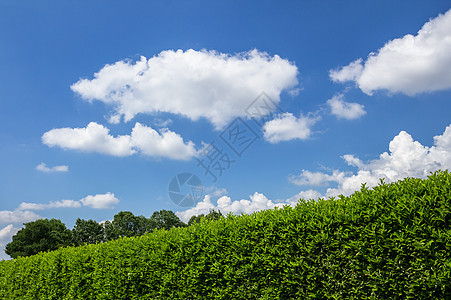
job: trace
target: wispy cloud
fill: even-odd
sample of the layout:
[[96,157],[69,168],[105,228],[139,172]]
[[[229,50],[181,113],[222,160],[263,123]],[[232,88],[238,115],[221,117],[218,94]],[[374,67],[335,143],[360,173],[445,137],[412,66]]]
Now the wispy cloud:
[[47,204],[37,203],[32,203],[22,202],[17,209],[18,210],[42,210],[52,208],[77,208],[81,207],[81,205],[80,201],[70,200],[61,200],[59,201],[53,201]]
[[66,165],[60,165],[52,167],[47,167],[47,165],[43,162],[36,166],[36,170],[47,173],[60,172],[67,172],[69,171],[69,167]]

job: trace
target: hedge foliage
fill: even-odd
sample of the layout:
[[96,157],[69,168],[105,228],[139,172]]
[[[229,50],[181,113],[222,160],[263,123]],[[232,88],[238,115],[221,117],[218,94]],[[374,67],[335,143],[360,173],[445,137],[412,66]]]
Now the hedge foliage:
[[0,299],[410,299],[451,299],[451,174],[446,171],[432,174],[425,180],[410,178],[391,184],[383,183],[371,190],[363,186],[361,190],[348,197],[314,201],[301,200],[296,207],[287,207],[259,212],[251,215],[231,216],[215,221],[205,220],[190,227],[156,231],[140,237],[123,238],[107,243],[60,249],[56,251],[8,261],[0,262]]

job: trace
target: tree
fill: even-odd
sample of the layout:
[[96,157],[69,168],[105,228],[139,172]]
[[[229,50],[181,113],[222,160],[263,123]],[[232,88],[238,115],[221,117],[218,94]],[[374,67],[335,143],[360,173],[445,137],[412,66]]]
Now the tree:
[[66,228],[65,224],[56,219],[42,219],[27,223],[24,223],[25,227],[17,232],[17,234],[13,236],[12,240],[5,248],[5,253],[9,255],[13,258],[17,258],[19,256],[30,256],[45,251],[51,251],[63,246],[70,246],[72,239],[72,234],[70,230]]
[[120,237],[127,237],[143,235],[144,233],[152,231],[152,228],[148,219],[143,216],[135,216],[132,212],[126,211],[122,211],[115,215],[113,221],[108,221],[104,223],[105,239],[108,240],[112,240],[116,239]]
[[198,223],[200,223],[202,219],[211,220],[218,220],[224,217],[220,211],[211,210],[207,215],[201,214],[196,216],[192,216],[188,222],[188,226]]
[[206,219],[211,220],[218,220],[224,217],[222,213],[218,210],[219,211],[211,210],[210,213],[205,216]]
[[190,226],[194,224],[202,222],[200,221],[205,218],[205,215],[203,214],[199,214],[201,215],[194,215],[190,218],[188,222],[188,226]]
[[73,243],[77,246],[85,244],[91,244],[105,241],[104,240],[104,229],[102,225],[93,220],[85,220],[78,218],[74,227],[72,231],[72,235]]
[[154,212],[150,218],[151,227],[157,229],[164,229],[168,230],[174,227],[183,227],[187,225],[181,221],[173,211],[163,209],[163,210],[158,211]]

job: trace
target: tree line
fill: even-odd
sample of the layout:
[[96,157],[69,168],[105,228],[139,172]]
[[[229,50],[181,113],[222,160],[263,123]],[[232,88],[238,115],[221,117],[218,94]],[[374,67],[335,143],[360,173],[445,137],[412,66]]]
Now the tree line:
[[60,219],[40,219],[32,222],[24,223],[25,227],[20,230],[13,236],[12,240],[5,248],[5,253],[14,258],[21,256],[30,256],[42,252],[52,251],[65,246],[76,246],[106,242],[123,237],[128,237],[139,236],[152,231],[160,229],[168,230],[174,227],[186,227],[201,222],[203,219],[208,220],[216,220],[223,217],[222,212],[213,210],[208,214],[203,214],[191,217],[187,224],[181,221],[173,211],[167,210],[161,210],[153,213],[149,219],[141,215],[136,217],[132,212],[126,211],[122,211],[114,215],[113,221],[107,221],[103,223],[99,223],[92,219],[88,220],[77,218],[74,228],[70,231]]

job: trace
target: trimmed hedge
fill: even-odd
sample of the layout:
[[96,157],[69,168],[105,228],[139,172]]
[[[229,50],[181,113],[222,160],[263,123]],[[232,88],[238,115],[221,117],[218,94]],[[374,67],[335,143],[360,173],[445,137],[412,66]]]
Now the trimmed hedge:
[[425,180],[410,178],[391,184],[383,183],[371,190],[363,186],[361,190],[348,197],[314,201],[301,200],[297,206],[263,211],[250,215],[232,216],[216,221],[203,221],[190,227],[161,230],[136,238],[123,238],[107,243],[68,248],[24,258],[0,262],[0,299],[313,299],[451,299],[451,174],[446,171],[433,173]]

